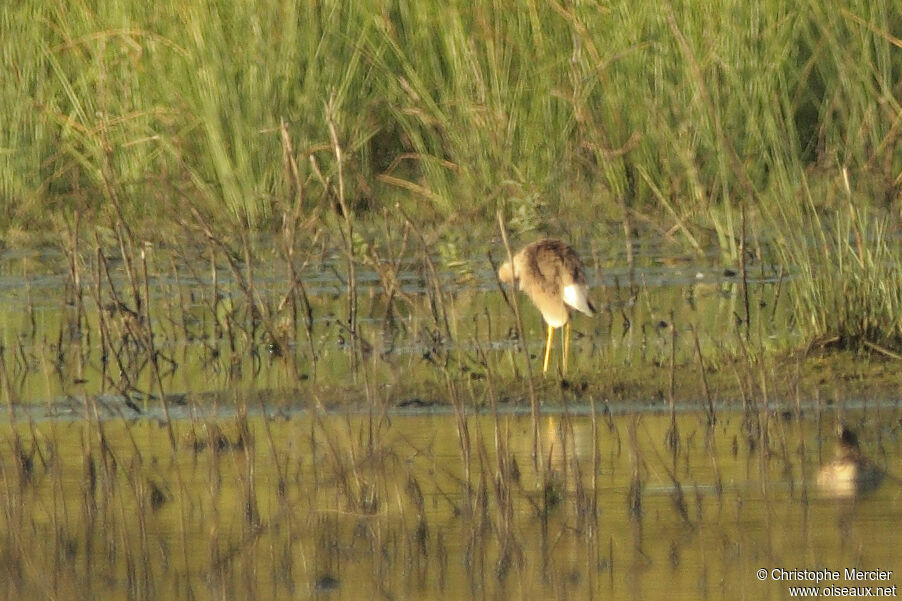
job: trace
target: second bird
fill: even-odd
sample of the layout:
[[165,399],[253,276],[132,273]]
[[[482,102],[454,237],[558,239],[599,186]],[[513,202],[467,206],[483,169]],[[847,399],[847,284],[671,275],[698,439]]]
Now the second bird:
[[506,283],[513,283],[528,296],[540,311],[548,327],[548,334],[544,354],[543,373],[547,372],[554,329],[564,326],[562,371],[566,373],[569,350],[570,327],[569,310],[573,308],[591,317],[596,311],[589,297],[584,265],[575,251],[564,242],[554,239],[542,239],[528,245],[514,255],[512,261],[506,261],[499,269],[499,279]]

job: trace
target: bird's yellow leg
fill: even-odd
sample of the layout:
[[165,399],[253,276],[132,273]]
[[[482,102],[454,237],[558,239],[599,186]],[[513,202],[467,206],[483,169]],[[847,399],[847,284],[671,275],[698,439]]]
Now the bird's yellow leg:
[[548,324],[548,334],[547,338],[544,358],[543,369],[543,376],[547,371],[550,356],[550,352],[553,340],[553,334],[554,328]]
[[563,342],[562,371],[565,375],[567,371],[570,341],[570,322],[568,321],[565,325],[562,332]]

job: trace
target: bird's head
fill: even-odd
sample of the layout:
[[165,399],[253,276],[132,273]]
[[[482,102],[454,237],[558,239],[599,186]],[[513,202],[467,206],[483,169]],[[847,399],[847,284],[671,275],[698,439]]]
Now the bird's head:
[[837,426],[836,432],[837,434],[837,442],[836,455],[842,457],[851,457],[858,456],[860,452],[859,440],[855,432],[850,429],[844,424],[840,422]]
[[505,261],[500,267],[498,271],[498,276],[501,282],[508,284],[516,284],[518,279],[518,273],[511,261]]

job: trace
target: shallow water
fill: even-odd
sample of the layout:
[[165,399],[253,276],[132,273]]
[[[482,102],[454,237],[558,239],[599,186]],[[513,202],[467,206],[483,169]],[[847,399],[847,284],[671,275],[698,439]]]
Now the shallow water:
[[[761,421],[763,416],[722,413],[709,435],[701,412],[678,413],[676,451],[666,442],[671,417],[665,413],[603,414],[600,408],[592,415],[547,414],[538,420],[539,454],[534,456],[532,419],[527,415],[470,416],[460,423],[455,414],[307,415],[270,419],[227,416],[175,422],[176,452],[171,450],[166,428],[148,421],[47,421],[19,429],[30,468],[21,474],[8,435],[0,450],[5,493],[1,506],[3,581],[7,598],[202,599],[358,599],[362,596],[392,599],[512,599],[789,598],[788,586],[810,582],[759,580],[757,570],[893,570],[890,581],[840,584],[895,585],[900,575],[897,528],[902,502],[899,480],[886,480],[877,490],[853,500],[821,496],[813,483],[818,466],[832,455],[832,414]],[[865,411],[847,411],[844,419],[858,429],[866,451],[882,466],[898,473],[900,409],[874,406]]]

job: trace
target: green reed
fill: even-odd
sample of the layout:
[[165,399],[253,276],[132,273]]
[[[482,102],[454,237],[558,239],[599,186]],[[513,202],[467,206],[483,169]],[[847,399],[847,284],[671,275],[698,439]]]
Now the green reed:
[[[845,348],[868,348],[895,357],[899,356],[892,349],[897,349],[902,341],[902,257],[888,219],[856,207],[850,202],[829,212],[817,211],[810,205],[795,213],[781,216],[789,226],[777,241],[781,255],[787,263],[798,266],[788,293],[796,319],[803,320],[802,327],[821,343],[836,343]],[[819,231],[820,235],[814,240],[791,234],[793,227]],[[812,194],[809,189],[802,194]]]
[[792,202],[768,191],[772,177],[824,159],[870,174],[874,185],[886,189],[900,169],[892,126],[899,104],[894,84],[900,63],[889,1],[860,5],[768,2],[764,5],[672,3],[656,6],[537,3],[483,6],[451,5],[264,1],[200,5],[166,2],[147,7],[129,0],[38,3],[30,0],[2,8],[4,81],[0,90],[3,123],[1,179],[8,226],[21,227],[50,203],[54,212],[78,206],[164,220],[172,197],[221,209],[221,219],[262,223],[289,197],[280,127],[286,123],[310,204],[333,184],[337,167],[330,159],[330,119],[346,156],[343,166],[349,204],[369,209],[390,193],[417,208],[416,217],[461,213],[486,217],[505,204],[519,229],[539,227],[564,211],[618,215],[621,202],[633,209],[656,212],[694,245],[710,226],[722,248],[735,257],[739,202]]

